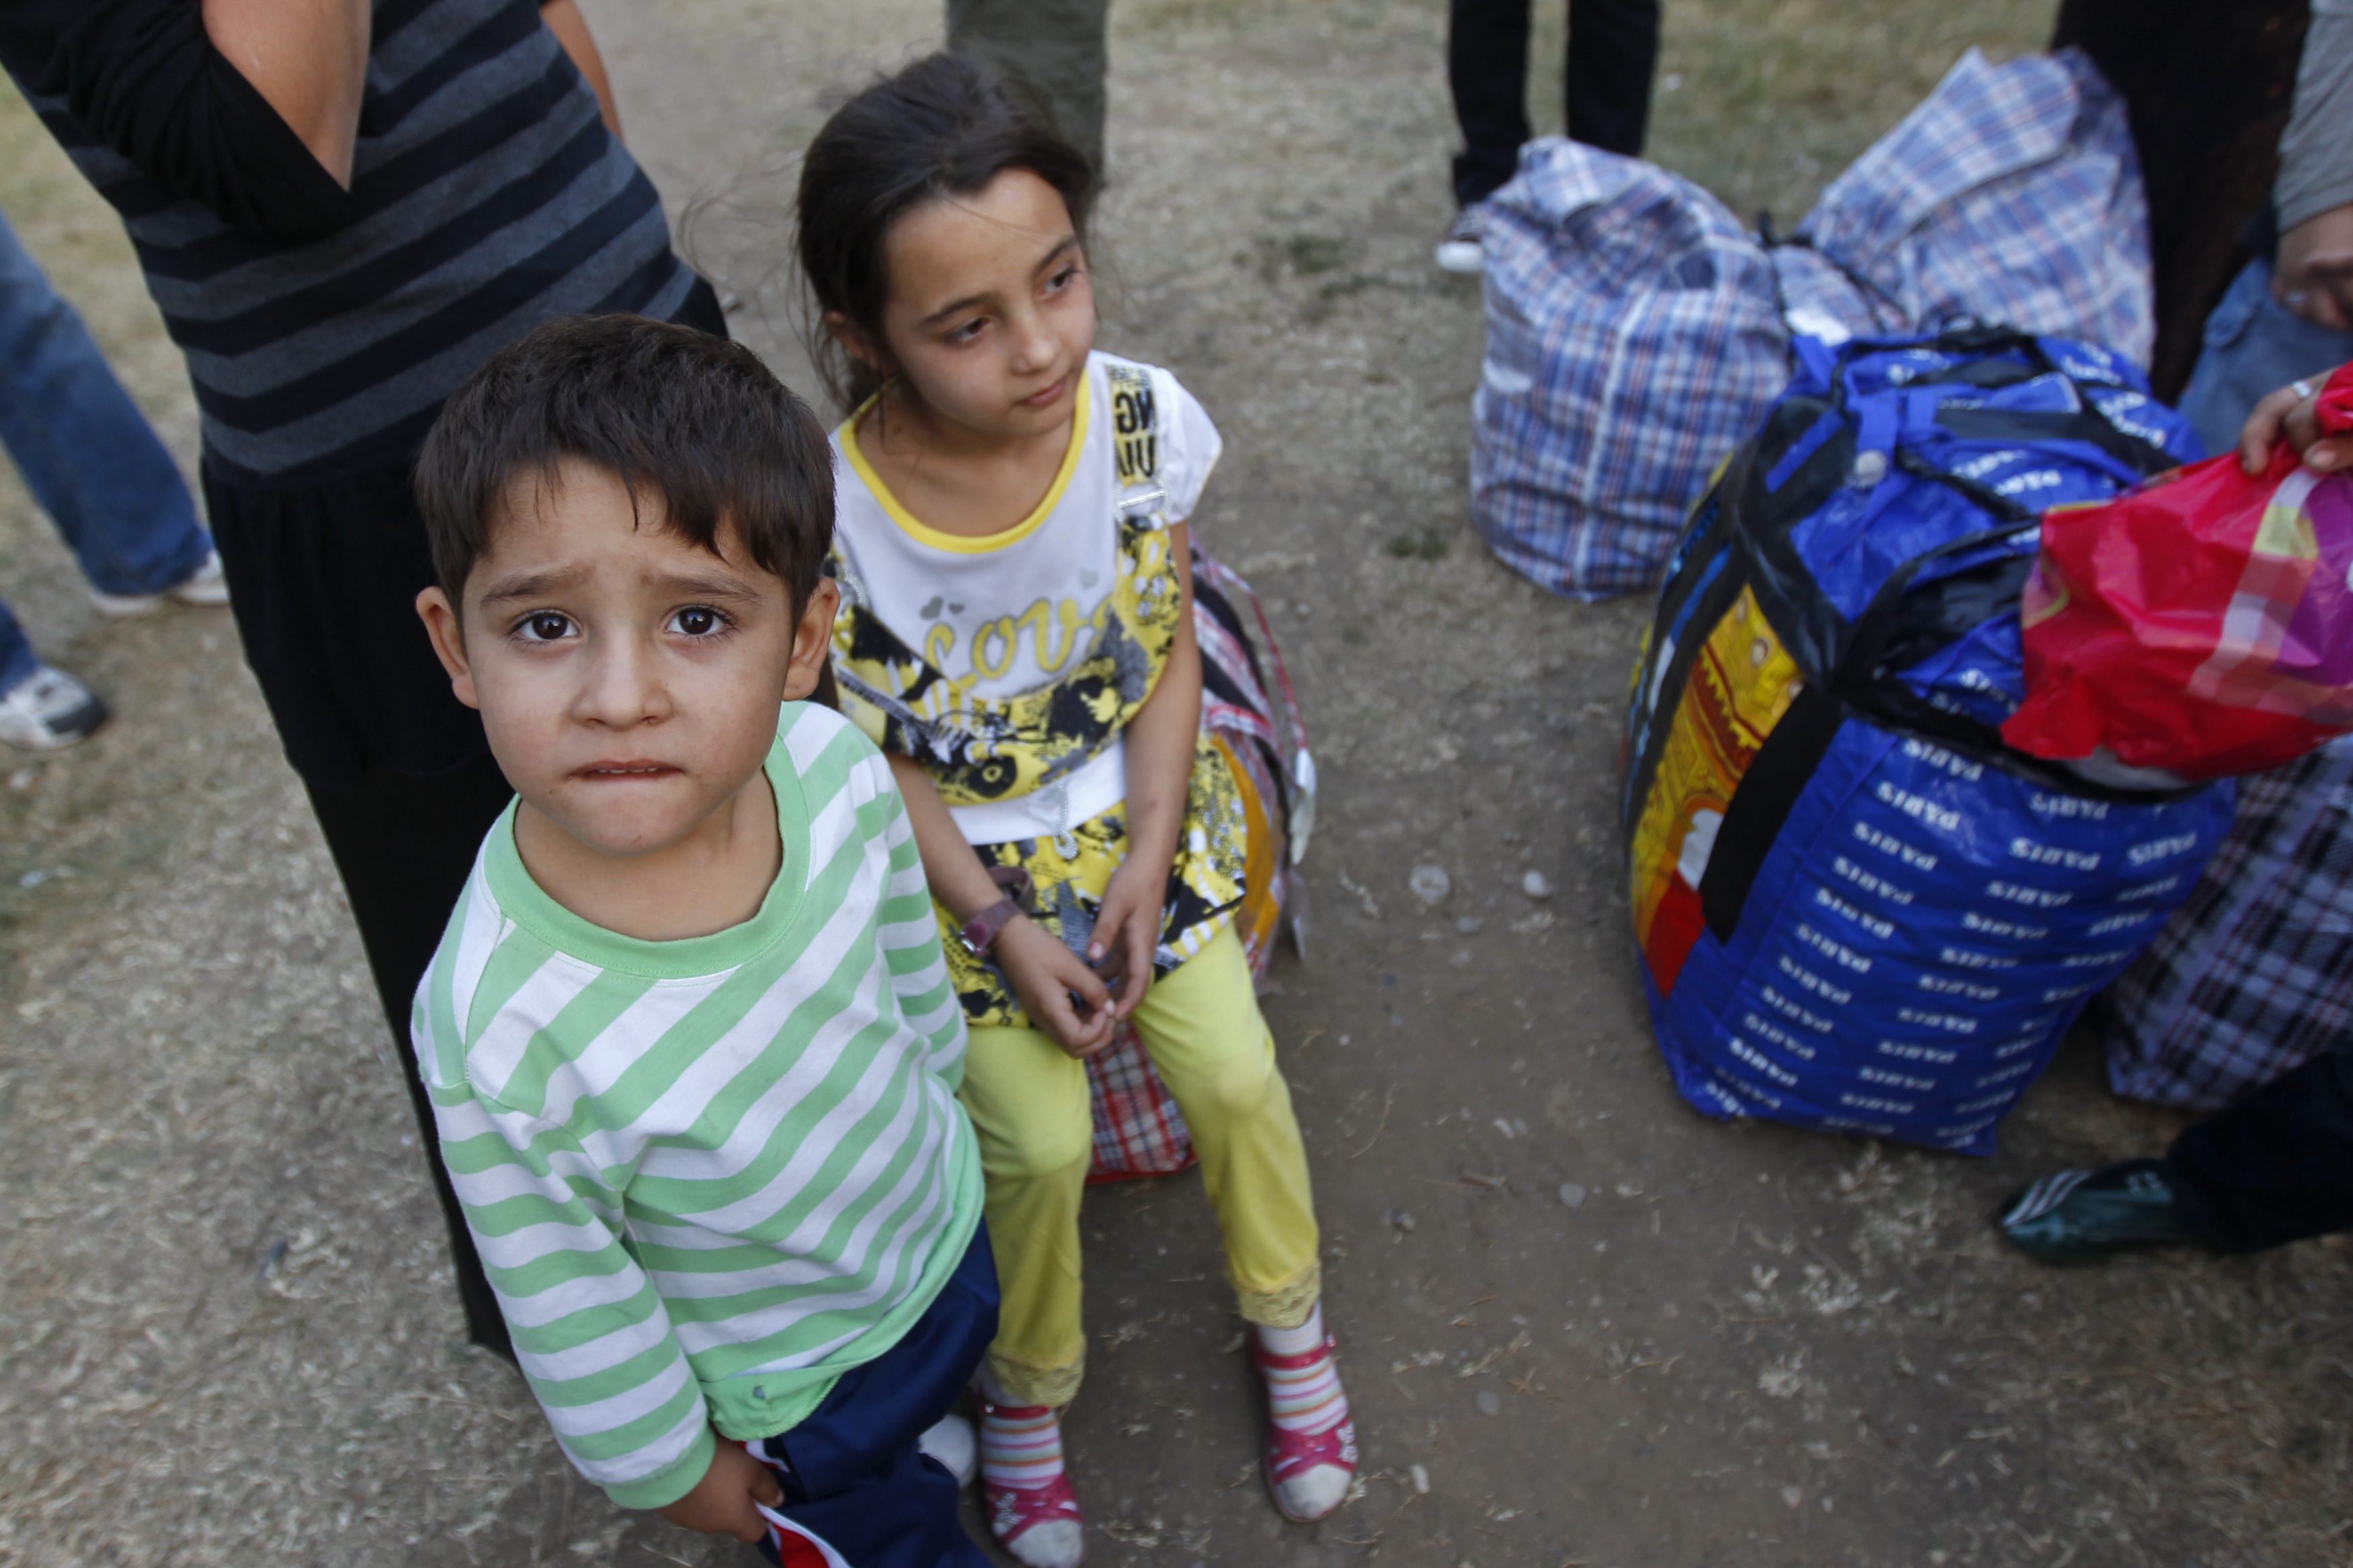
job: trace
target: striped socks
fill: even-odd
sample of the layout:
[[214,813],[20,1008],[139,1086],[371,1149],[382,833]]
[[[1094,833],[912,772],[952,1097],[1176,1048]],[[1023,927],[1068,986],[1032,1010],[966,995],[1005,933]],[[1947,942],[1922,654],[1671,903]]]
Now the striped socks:
[[1009,1406],[992,1405],[986,1406],[980,1426],[981,1473],[987,1485],[993,1489],[1032,1489],[1048,1486],[1063,1473],[1064,1460],[1057,1414],[1048,1406]]
[[1271,1412],[1265,1458],[1266,1479],[1279,1511],[1294,1522],[1309,1522],[1328,1516],[1346,1501],[1353,1486],[1358,1456],[1347,1402],[1339,1379],[1319,1308],[1312,1309],[1306,1322],[1290,1331],[1258,1325],[1254,1358],[1267,1387]]
[[982,1376],[980,1445],[981,1472],[992,1533],[1022,1568],[1078,1568],[1083,1558],[1083,1519],[1067,1479],[1057,1413],[1049,1406],[1008,1405],[995,1396],[1001,1394],[984,1370]]
[[1348,1420],[1349,1409],[1329,1347],[1319,1303],[1303,1325],[1293,1329],[1277,1329],[1258,1325],[1255,1332],[1269,1357],[1281,1359],[1261,1363],[1273,1425],[1283,1431],[1309,1434],[1324,1432]]

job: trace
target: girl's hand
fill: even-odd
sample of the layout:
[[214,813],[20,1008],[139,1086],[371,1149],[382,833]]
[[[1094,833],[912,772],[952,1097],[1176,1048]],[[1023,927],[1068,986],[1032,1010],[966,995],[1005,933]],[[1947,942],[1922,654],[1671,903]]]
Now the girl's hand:
[[770,1527],[758,1512],[755,1503],[779,1509],[785,1500],[776,1475],[738,1444],[722,1437],[702,1479],[686,1495],[658,1510],[662,1518],[685,1529],[703,1533],[727,1535],[754,1545],[765,1539]]
[[1111,1006],[1111,995],[1102,980],[1059,939],[1025,916],[1017,916],[999,933],[993,953],[1034,1025],[1042,1029],[1068,1054],[1082,1060],[1108,1046],[1117,1016]]
[[1155,868],[1141,857],[1132,856],[1110,878],[1097,915],[1089,951],[1089,963],[1100,972],[1116,975],[1119,988],[1113,1011],[1119,1020],[1129,1017],[1146,994],[1154,973],[1153,963],[1164,914],[1169,865],[1163,861]]

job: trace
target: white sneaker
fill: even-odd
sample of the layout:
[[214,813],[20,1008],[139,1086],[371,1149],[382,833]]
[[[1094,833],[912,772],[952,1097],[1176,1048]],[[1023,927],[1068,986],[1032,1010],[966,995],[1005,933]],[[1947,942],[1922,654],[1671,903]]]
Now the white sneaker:
[[963,1417],[951,1413],[923,1433],[919,1439],[920,1451],[938,1462],[954,1476],[960,1489],[970,1486],[978,1474],[977,1439],[973,1425]]
[[102,725],[110,714],[101,700],[75,677],[47,666],[39,666],[32,674],[0,697],[0,742],[29,751],[56,751],[82,742]]
[[1483,271],[1483,248],[1484,208],[1479,203],[1459,208],[1435,249],[1434,256],[1437,264],[1442,270],[1458,275],[1478,275]]
[[90,589],[91,599],[100,613],[118,619],[147,616],[161,607],[167,598],[190,605],[215,606],[227,604],[229,595],[217,552],[210,552],[195,571],[181,582],[161,592],[144,595],[118,595]]

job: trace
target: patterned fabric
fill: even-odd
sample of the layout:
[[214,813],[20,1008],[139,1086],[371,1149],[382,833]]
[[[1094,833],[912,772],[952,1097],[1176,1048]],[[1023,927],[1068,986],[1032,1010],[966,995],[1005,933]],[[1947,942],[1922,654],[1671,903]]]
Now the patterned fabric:
[[1472,408],[1472,513],[1499,559],[1552,592],[1589,600],[1651,588],[1715,467],[1749,434],[1788,379],[1791,331],[1834,339],[1934,331],[1962,316],[2107,344],[2145,363],[2153,336],[2144,197],[2120,99],[2073,52],[1992,65],[1971,50],[1916,110],[1834,183],[1793,244],[1767,248],[1708,192],[1658,167],[1553,137],[1527,144],[1516,177],[1489,200],[1484,240],[1487,351]]
[[[1155,405],[1146,367],[1105,359],[1116,425],[1111,453],[1117,483],[1115,579],[1091,652],[1044,685],[1016,696],[990,697],[949,679],[874,614],[849,560],[837,548],[828,567],[844,586],[843,609],[834,627],[833,662],[845,711],[887,752],[922,763],[951,809],[1051,791],[1104,752],[1149,698],[1173,647],[1183,594],[1170,547],[1166,491],[1155,483],[1159,455]],[[1198,952],[1243,902],[1250,813],[1227,754],[1205,731],[1197,745],[1185,823],[1171,867],[1155,968],[1164,974]],[[1051,835],[973,846],[990,865],[1024,868],[1032,879],[1030,915],[1076,952],[1085,953],[1103,895],[1126,852],[1124,801]],[[1027,1026],[1027,1014],[998,966],[965,952],[953,917],[934,903],[955,990],[970,1024]]]
[[1472,406],[1472,508],[1473,520],[1500,560],[1552,592],[1593,600],[1650,587],[1711,471],[1745,437],[1788,378],[1787,335],[1778,308],[1773,271],[1763,252],[1715,197],[1665,169],[1549,137],[1524,148],[1518,175],[1490,199],[1483,250],[1487,350]]
[[207,91],[182,72],[229,69],[185,4],[9,6],[5,65],[50,132],[122,218],[173,341],[182,348],[200,411],[207,473],[240,485],[309,483],[408,463],[445,399],[492,351],[550,318],[585,311],[676,316],[696,279],[675,255],[656,189],[601,118],[598,100],[530,0],[388,0],[375,5],[348,189],[336,185],[280,122],[258,129],[235,112],[241,97],[269,114],[258,93]]
[[837,549],[829,567],[843,587],[844,605],[834,629],[834,667],[844,711],[887,752],[923,763],[948,806],[975,805],[1051,788],[1101,753],[1148,700],[1175,638],[1181,597],[1166,529],[1156,513],[1119,517],[1116,581],[1094,649],[1059,678],[1018,697],[991,699],[952,680],[872,612],[848,561]]
[[[1263,975],[1283,913],[1291,913],[1296,932],[1303,922],[1303,889],[1291,870],[1303,856],[1313,826],[1314,773],[1301,710],[1271,627],[1249,584],[1194,546],[1195,628],[1204,672],[1203,732],[1218,745],[1240,793],[1249,829],[1243,895],[1234,921],[1253,977]],[[1189,1131],[1134,1028],[1124,1025],[1087,1064],[1094,1131],[1092,1183],[1172,1173],[1194,1163]]]
[[[1239,787],[1220,749],[1207,736],[1198,738],[1189,784],[1186,820],[1169,875],[1155,971],[1164,975],[1193,956],[1231,919],[1242,901],[1247,855],[1247,816]],[[1092,938],[1094,920],[1108,883],[1125,858],[1127,826],[1124,802],[1059,836],[972,847],[987,865],[1026,868],[1033,882],[1029,915],[1077,953],[1084,954]],[[1029,1026],[1026,1012],[997,963],[972,956],[956,938],[958,922],[934,902],[951,977],[969,1025]]]
[[[1100,355],[1109,382],[1113,428],[1111,457],[1119,490],[1117,585],[1104,620],[1104,645],[1055,684],[1004,702],[963,693],[884,625],[860,595],[854,573],[838,551],[830,568],[845,584],[845,614],[836,622],[834,662],[845,710],[882,745],[955,773],[965,794],[942,793],[951,805],[1052,788],[1099,755],[1146,695],[1173,638],[1174,616],[1159,617],[1161,584],[1175,584],[1166,564],[1165,442],[1148,367]],[[1262,609],[1248,583],[1193,544],[1194,627],[1203,671],[1202,717],[1187,830],[1173,873],[1161,954],[1164,969],[1196,952],[1227,921],[1235,921],[1253,976],[1262,973],[1313,825],[1314,772],[1299,705]],[[1194,1163],[1189,1131],[1134,1028],[1124,1025],[1087,1065],[1094,1129],[1094,1182],[1170,1173]],[[1125,830],[1122,806],[1052,837],[976,847],[985,859],[1030,869],[1036,917],[1082,952]],[[955,984],[973,1024],[1019,1023],[1024,1016],[999,971],[965,954],[944,910],[939,913]],[[1142,694],[1122,684],[1134,661],[1105,649],[1145,649],[1152,658]],[[1081,681],[1084,703],[1057,695]]]
[[787,1430],[820,1405],[839,1376],[892,1351],[954,1276],[980,1223],[982,1177],[975,1133],[957,1102],[967,1038],[951,992],[914,840],[887,764],[856,729],[828,710],[787,703],[765,765],[776,801],[785,870],[753,920],[707,937],[654,943],[618,936],[571,914],[537,887],[514,847],[512,808],[492,828],[417,996],[411,1031],[448,1169],[533,1390],[572,1463],[624,1507],[657,1508],[685,1495],[709,1467],[713,1430],[744,1441]]
[[2156,337],[2146,200],[2124,101],[2084,55],[2073,49],[1994,64],[1972,47],[1918,107],[1831,184],[1797,235],[1874,295],[1873,330],[1933,331],[1968,319],[2102,343],[2146,368]]
[[2327,1048],[2353,1039],[2353,736],[2277,770],[2242,780],[2235,824],[2189,899],[2104,998],[2097,1016],[2114,1089],[2131,1098],[2191,1108],[2220,1109]]

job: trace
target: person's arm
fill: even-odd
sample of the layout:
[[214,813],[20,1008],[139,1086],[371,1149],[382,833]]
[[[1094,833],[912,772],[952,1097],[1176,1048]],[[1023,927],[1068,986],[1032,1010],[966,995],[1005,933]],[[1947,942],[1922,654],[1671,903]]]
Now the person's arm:
[[756,1540],[760,1522],[750,1504],[741,1450],[731,1460],[713,1436],[702,1395],[658,1291],[617,1233],[624,1199],[571,1130],[501,1102],[477,1088],[466,1067],[463,1032],[458,1022],[451,952],[446,945],[429,968],[412,1011],[411,1039],[432,1104],[440,1152],[513,1340],[519,1363],[568,1459],[622,1507],[671,1510],[714,1504],[706,1516],[675,1521]]
[[[1025,915],[1017,915],[1000,931],[991,953],[1033,1022],[1072,1056],[1088,1056],[1108,1044],[1114,1021],[1108,993],[1099,977],[1051,933]],[[971,847],[966,843],[927,773],[913,760],[894,754],[888,758],[902,795],[931,894],[960,926],[1006,897]]]
[[859,805],[860,818],[887,847],[890,872],[881,921],[880,942],[902,1016],[932,1046],[928,1065],[949,1079],[951,1088],[960,1085],[965,1037],[963,1013],[945,963],[924,868],[904,800],[888,766],[875,763],[881,784],[874,798]]
[[588,26],[575,0],[543,0],[541,10],[542,18],[596,97],[603,122],[617,140],[623,140],[623,129],[606,68]]
[[2291,310],[2317,324],[2339,331],[2353,330],[2353,0],[2314,0],[2298,72],[2292,118],[2279,145],[2280,169],[2274,188],[2274,203],[2281,236],[2274,274],[2274,295]]
[[[210,37],[207,14],[214,5],[178,0],[14,0],[0,11],[0,58],[29,96],[58,100],[79,125],[144,173],[239,229],[273,243],[296,245],[322,237],[352,222],[358,208],[330,162],[347,178],[351,164],[340,116],[353,115],[353,0],[287,0],[286,11],[301,13],[306,27],[286,29],[284,37],[325,39],[318,80],[301,83],[284,67],[293,53],[268,36],[274,11],[267,0],[246,0],[221,12],[224,34],[292,113],[309,121],[321,144],[315,149]],[[364,80],[364,48],[356,66]]]
[[702,1398],[658,1292],[616,1231],[623,1197],[603,1182],[593,1159],[565,1130],[482,1096],[463,1079],[451,1086],[429,1080],[441,1152],[512,1335],[520,1364],[562,1447],[576,1468],[625,1508],[661,1508],[688,1495],[711,1465],[715,1445]]
[[1133,1012],[1148,990],[1166,903],[1167,879],[1186,818],[1200,720],[1203,675],[1193,625],[1193,592],[1187,527],[1174,523],[1166,532],[1180,591],[1177,627],[1158,682],[1124,731],[1128,842],[1125,857],[1107,887],[1089,956],[1098,962],[1118,946],[1124,973],[1116,1011],[1123,1019]]
[[205,30],[213,46],[263,98],[338,184],[350,188],[371,40],[370,0],[200,0]]
[[2317,393],[2335,371],[2277,390],[2263,398],[2252,411],[2240,437],[2239,455],[2242,470],[2252,476],[2263,474],[2270,466],[2273,448],[2282,438],[2287,441],[2306,466],[2323,474],[2353,468],[2353,435],[2322,436],[2318,423]]

